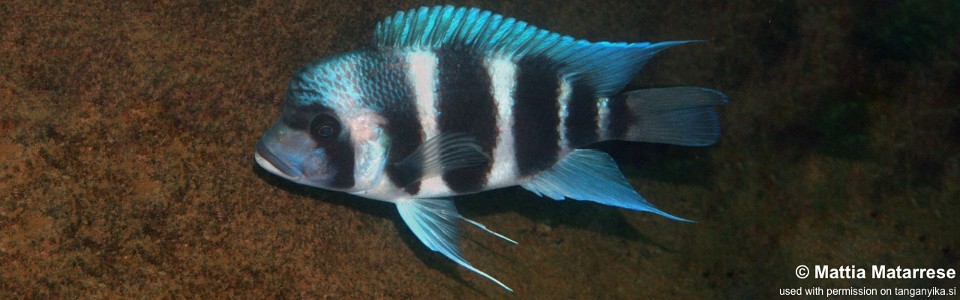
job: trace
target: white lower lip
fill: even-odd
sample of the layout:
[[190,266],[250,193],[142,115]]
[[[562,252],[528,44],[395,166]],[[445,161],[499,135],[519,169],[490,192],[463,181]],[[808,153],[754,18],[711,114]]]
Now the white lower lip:
[[293,177],[286,174],[282,172],[266,159],[262,157],[259,153],[255,153],[255,162],[263,168],[269,172],[287,180],[294,182],[298,182],[300,177]]

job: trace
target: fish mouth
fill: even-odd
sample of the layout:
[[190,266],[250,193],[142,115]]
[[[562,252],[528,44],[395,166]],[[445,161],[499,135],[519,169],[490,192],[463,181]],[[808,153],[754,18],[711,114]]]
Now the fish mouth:
[[269,172],[280,177],[293,182],[299,182],[303,175],[303,174],[288,164],[276,157],[273,153],[263,141],[259,141],[256,145],[255,159],[256,163]]

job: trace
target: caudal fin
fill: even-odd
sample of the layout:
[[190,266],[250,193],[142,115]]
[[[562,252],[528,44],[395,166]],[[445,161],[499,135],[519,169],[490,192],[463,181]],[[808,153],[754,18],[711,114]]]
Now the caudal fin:
[[631,91],[610,99],[608,104],[610,117],[606,137],[612,139],[691,146],[707,146],[715,143],[720,135],[719,116],[715,107],[727,103],[727,96],[716,90],[692,87],[674,87],[670,88],[660,88]]

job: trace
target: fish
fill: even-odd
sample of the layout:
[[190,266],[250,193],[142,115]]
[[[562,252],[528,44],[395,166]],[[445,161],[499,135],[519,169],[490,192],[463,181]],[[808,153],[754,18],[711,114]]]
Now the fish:
[[402,220],[425,246],[509,291],[513,289],[467,262],[458,245],[460,221],[473,225],[516,245],[515,241],[459,214],[451,197],[514,186],[557,200],[574,199],[655,214],[674,220],[687,221],[660,210],[636,192],[607,153],[586,147],[602,141],[616,140],[694,146],[712,146],[720,137],[719,107],[727,103],[727,96],[717,90],[695,87],[670,87],[622,91],[649,59],[664,49],[697,41],[634,42],[592,42],[556,33],[476,7],[432,6],[397,12],[377,24],[369,47],[313,61],[295,73],[287,86],[279,119],[266,130],[256,144],[254,159],[259,166],[276,176],[303,185],[394,203]]

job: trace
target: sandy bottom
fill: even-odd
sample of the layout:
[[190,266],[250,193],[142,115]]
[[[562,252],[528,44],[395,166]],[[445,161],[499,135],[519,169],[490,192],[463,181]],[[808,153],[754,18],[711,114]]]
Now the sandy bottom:
[[461,213],[520,242],[513,246],[477,229],[464,226],[464,255],[476,266],[516,289],[513,295],[428,250],[406,228],[392,205],[286,183],[256,166],[252,155],[256,138],[277,118],[286,82],[295,70],[312,60],[365,46],[377,21],[399,10],[421,5],[415,1],[362,1],[358,4],[293,1],[287,3],[157,4],[81,1],[87,4],[0,3],[0,295],[13,298],[170,297],[227,298],[504,298],[770,298],[786,287],[953,287],[957,280],[798,279],[793,272],[798,265],[940,267],[959,268],[960,154],[960,20],[960,2],[896,1],[859,4],[852,2],[738,1],[722,4],[628,0],[516,4],[472,3],[549,29],[586,39],[623,41],[693,39],[707,40],[663,52],[648,65],[630,88],[688,85],[710,87],[727,92],[731,103],[722,109],[723,136],[719,144],[705,149],[614,142],[600,146],[614,155],[637,190],[665,211],[698,221],[692,224],[588,203],[557,202],[514,188],[457,198]]

